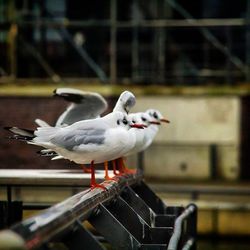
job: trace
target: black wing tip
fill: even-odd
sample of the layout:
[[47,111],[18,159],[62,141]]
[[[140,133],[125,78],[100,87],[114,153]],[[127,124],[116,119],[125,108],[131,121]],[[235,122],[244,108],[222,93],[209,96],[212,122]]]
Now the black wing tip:
[[26,141],[30,141],[34,138],[31,137],[19,135],[15,135],[7,137],[8,139],[15,140]]
[[38,150],[40,151],[35,152],[41,156],[52,156],[50,157],[54,156],[58,156],[58,154],[57,153],[53,151],[49,152],[43,152],[43,150]]
[[3,129],[10,131],[12,130],[10,129],[19,129],[30,133],[34,133],[34,130],[22,128],[17,127],[13,126],[4,126]]
[[57,88],[53,90],[53,97],[61,96],[57,93]]
[[10,129],[14,128],[10,126],[4,126],[3,129],[10,131]]

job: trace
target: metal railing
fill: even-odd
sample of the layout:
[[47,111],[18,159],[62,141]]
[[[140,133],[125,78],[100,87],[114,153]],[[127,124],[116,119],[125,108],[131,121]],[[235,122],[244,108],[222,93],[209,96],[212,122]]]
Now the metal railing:
[[[12,225],[7,232],[13,234],[22,239],[23,249],[54,249],[50,247],[58,243],[65,245],[67,249],[105,249],[104,245],[108,243],[116,249],[158,249],[167,249],[169,245],[173,249],[195,249],[197,210],[196,205],[190,204],[187,208],[179,206],[166,206],[143,181],[141,174],[130,174],[119,177],[116,182],[112,181],[107,181],[103,182],[107,190],[99,189],[92,189],[85,190],[59,203],[54,205],[34,216]],[[93,226],[98,233],[95,233],[82,223],[87,220]],[[180,225],[186,220],[185,227]],[[19,210],[24,208],[19,205]],[[0,238],[4,231],[0,232]]]

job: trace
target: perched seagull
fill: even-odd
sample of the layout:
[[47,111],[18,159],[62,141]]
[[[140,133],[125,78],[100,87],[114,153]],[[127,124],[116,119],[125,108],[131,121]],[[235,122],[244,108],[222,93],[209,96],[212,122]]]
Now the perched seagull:
[[[59,88],[54,90],[54,94],[65,99],[66,100],[71,102],[67,109],[60,115],[55,125],[57,127],[64,127],[72,124],[75,122],[83,120],[87,118],[95,118],[100,116],[107,108],[107,103],[104,98],[100,95],[96,93],[90,92],[84,92],[80,90],[71,88]],[[136,100],[135,96],[129,91],[125,91],[121,93],[121,94],[112,112],[120,111],[126,115],[135,104]],[[55,152],[55,150],[45,148],[39,151],[38,153],[43,156],[48,156],[52,157],[52,160],[64,159],[65,157],[61,154],[59,152]],[[36,118],[36,123],[41,127],[50,127],[50,125],[44,121]],[[106,162],[104,163],[105,169],[105,179],[109,179],[108,172],[108,163]],[[32,131],[25,130],[25,135],[30,137],[34,136]],[[24,131],[20,131],[19,129],[15,129],[15,133],[20,135],[24,135]],[[119,163],[120,171],[122,172],[126,172],[125,168]],[[115,175],[116,173],[116,163],[115,161],[112,162]],[[83,165],[82,166],[84,172],[89,172],[89,169]],[[118,162],[122,162],[120,158]],[[14,130],[14,128],[11,129]]]
[[[148,147],[149,147],[157,133],[159,129],[159,124],[160,126],[161,122],[165,122],[169,123],[169,121],[164,118],[163,117],[159,111],[151,109],[144,112],[133,113],[129,114],[129,117],[134,124],[139,124],[145,128],[146,129],[140,130],[134,130],[136,141],[134,147],[125,154],[125,156],[128,156],[143,151]],[[126,168],[123,160],[120,160],[120,168],[125,168],[125,172],[133,173],[136,171],[129,169]]]
[[[107,103],[103,97],[97,93],[91,92],[84,92],[80,90],[71,88],[59,88],[54,90],[55,97],[56,96],[62,97],[66,100],[71,102],[67,109],[60,115],[55,125],[57,127],[61,127],[72,124],[75,122],[87,119],[93,119],[99,117],[107,108]],[[125,114],[129,113],[130,109],[135,105],[136,99],[134,95],[129,91],[123,91],[120,95],[113,110],[113,112],[119,111]],[[43,156],[51,156],[53,160],[63,159],[63,156],[55,152],[50,149],[43,149],[37,153]],[[37,124],[42,127],[46,127],[50,126],[44,121],[39,119],[35,119]],[[82,165],[84,172],[89,172],[89,169]],[[106,178],[108,179],[107,172],[107,163],[105,163]],[[115,162],[113,162],[114,173],[116,173],[115,167]]]
[[[53,91],[54,96],[61,97],[70,103],[66,109],[58,118],[54,126],[59,127],[64,127],[70,125],[74,123],[82,120],[93,119],[98,117],[107,110],[108,105],[105,99],[99,94],[95,92],[90,92],[82,91],[78,89],[70,88],[58,88]],[[64,157],[58,154],[50,149],[44,149],[38,152],[41,156],[48,156],[53,157],[52,160],[64,159]],[[48,123],[40,119],[36,119],[35,122],[41,127],[46,127],[50,126]],[[82,165],[84,172],[89,172],[89,169]]]
[[128,152],[127,152],[125,156],[126,156],[140,152],[143,148],[146,142],[146,138],[145,134],[147,130],[147,129],[151,124],[151,120],[152,120],[149,114],[141,112],[137,112],[139,113],[132,113],[128,115],[131,120],[133,124],[140,124],[146,129],[136,130],[135,129],[135,133],[136,141],[134,147]]
[[34,131],[33,136],[31,136],[31,131],[12,127],[5,128],[14,133],[13,139],[23,140],[30,144],[44,147],[53,151],[65,158],[79,164],[91,163],[91,187],[104,187],[96,183],[95,178],[94,163],[101,163],[113,160],[119,157],[121,157],[133,147],[136,139],[134,135],[135,134],[132,128],[143,128],[139,125],[130,123],[126,114],[117,111],[100,118],[89,120],[80,121],[66,127],[39,127]]
[[[147,114],[148,114],[151,119],[150,122],[150,126],[148,126],[145,130],[145,143],[143,147],[142,146],[142,151],[149,147],[150,146],[159,130],[159,127],[163,121],[165,123],[170,123],[170,121],[164,118],[160,111],[155,109],[149,109],[144,113]],[[145,117],[143,118],[142,116],[142,121],[145,121]]]

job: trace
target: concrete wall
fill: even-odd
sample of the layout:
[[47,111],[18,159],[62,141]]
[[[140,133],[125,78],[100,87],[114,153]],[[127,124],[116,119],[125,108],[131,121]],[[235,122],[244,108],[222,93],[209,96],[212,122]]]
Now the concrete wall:
[[[171,178],[183,178],[206,179],[210,178],[210,144],[216,144],[218,149],[217,176],[227,179],[237,179],[239,174],[239,153],[240,131],[240,98],[232,96],[219,97],[193,96],[168,96],[166,97],[138,97],[136,105],[132,112],[144,110],[148,108],[155,108],[161,111],[163,115],[172,122],[167,125],[162,125],[160,130],[156,137],[154,142],[145,154],[145,176],[164,179]],[[132,165],[135,164],[135,158],[130,158],[129,161]]]

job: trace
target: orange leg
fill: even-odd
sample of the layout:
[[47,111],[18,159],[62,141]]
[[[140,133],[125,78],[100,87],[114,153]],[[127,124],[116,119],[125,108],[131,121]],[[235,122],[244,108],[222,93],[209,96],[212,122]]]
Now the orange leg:
[[117,176],[121,175],[121,173],[117,172],[116,165],[116,160],[113,160],[112,163],[113,169],[113,173],[116,177]]
[[94,161],[91,161],[91,184],[90,182],[91,189],[98,188],[102,188],[100,189],[106,190],[106,189],[103,185],[96,183],[95,174],[95,172]]
[[124,161],[124,160],[122,157],[118,159],[119,168],[120,172],[125,173],[129,173],[133,174],[136,173],[136,169],[128,169],[125,164]]
[[109,178],[108,169],[108,161],[106,161],[104,162],[105,174],[105,180],[110,180],[115,181],[115,179],[110,177]]

